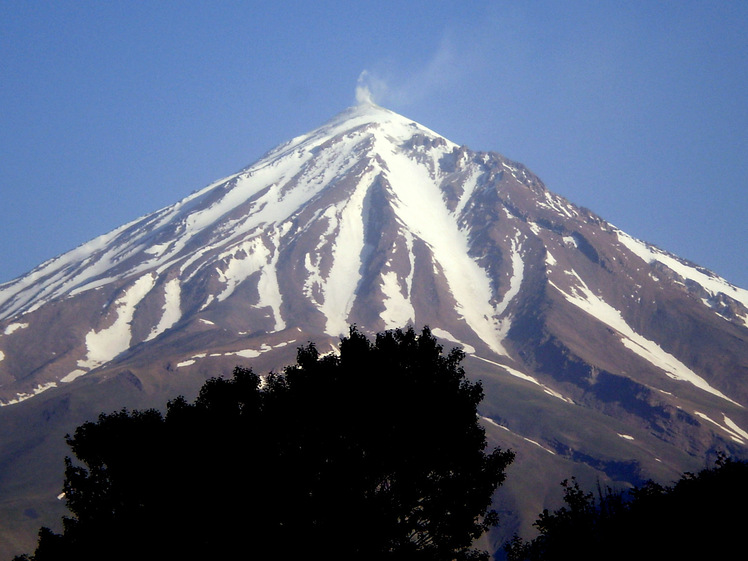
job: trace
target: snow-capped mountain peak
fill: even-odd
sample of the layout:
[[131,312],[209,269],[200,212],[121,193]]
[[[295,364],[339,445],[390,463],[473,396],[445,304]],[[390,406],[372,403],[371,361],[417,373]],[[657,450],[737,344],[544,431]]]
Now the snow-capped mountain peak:
[[[456,341],[513,364],[518,358],[506,345],[524,286],[533,274],[535,289],[542,285],[618,332],[640,334],[625,321],[625,307],[590,289],[621,257],[604,255],[611,243],[626,252],[621,258],[642,257],[643,245],[552,193],[523,166],[492,153],[476,153],[455,144],[422,125],[366,100],[340,113],[315,130],[284,143],[244,169],[195,192],[175,204],[134,221],[42,265],[29,274],[0,287],[0,319],[45,317],[42,310],[63,299],[77,302],[102,301],[89,315],[90,328],[76,345],[81,349],[72,369],[43,377],[43,385],[72,380],[108,363],[135,345],[149,343],[196,315],[224,308],[240,297],[244,316],[234,320],[252,331],[279,332],[295,326],[337,337],[354,321],[379,330],[410,324],[430,324]],[[687,275],[691,288],[698,285],[708,295],[701,302],[721,312],[723,319],[746,326],[747,293],[711,276],[701,284],[695,275]],[[652,265],[664,266],[679,278],[684,271],[648,249]],[[686,380],[702,379],[684,366]],[[625,330],[608,317],[620,314]],[[661,367],[663,362],[645,354],[651,364]]]
[[[98,413],[102,403],[142,407],[196,389],[196,380],[230,371],[237,362],[249,360],[258,373],[280,368],[293,361],[295,347],[314,340],[321,352],[333,351],[352,323],[371,333],[391,328],[426,325],[447,345],[460,345],[467,353],[467,371],[485,381],[484,418],[492,438],[518,448],[539,463],[566,461],[582,472],[625,482],[694,468],[692,462],[714,449],[745,453],[748,433],[748,292],[701,268],[629,236],[597,216],[551,192],[527,168],[496,153],[472,151],[411,120],[363,99],[322,125],[271,150],[254,164],[196,191],[176,203],[117,228],[0,286],[0,404],[7,420],[42,407],[44,419],[28,426],[47,427],[46,420]],[[0,456],[2,466],[17,461]]]

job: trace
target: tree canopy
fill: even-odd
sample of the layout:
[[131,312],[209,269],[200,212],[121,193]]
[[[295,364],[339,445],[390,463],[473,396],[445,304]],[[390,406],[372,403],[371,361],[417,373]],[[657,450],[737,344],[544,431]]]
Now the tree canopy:
[[714,468],[707,468],[697,474],[685,473],[673,486],[664,486],[651,481],[625,492],[599,489],[597,494],[582,490],[575,478],[563,481],[565,506],[553,512],[543,511],[535,523],[540,534],[529,542],[516,537],[505,545],[508,561],[540,561],[561,559],[594,560],[728,559],[742,549],[748,499],[748,463],[720,456]]
[[490,507],[493,494],[514,454],[497,448],[490,452],[476,411],[483,394],[480,382],[469,382],[461,365],[464,354],[457,348],[446,354],[429,331],[393,330],[378,334],[373,342],[353,327],[348,337],[341,339],[340,352],[321,356],[313,343],[298,349],[296,364],[263,378],[239,366],[230,379],[212,378],[205,383],[193,403],[180,397],[168,402],[165,414],[154,410],[108,413],[79,427],[67,440],[78,461],[66,458],[64,490],[71,516],[64,519],[61,535],[43,528],[33,560],[64,559],[293,558],[427,560],[486,559],[488,554],[473,549],[474,540],[498,521]]

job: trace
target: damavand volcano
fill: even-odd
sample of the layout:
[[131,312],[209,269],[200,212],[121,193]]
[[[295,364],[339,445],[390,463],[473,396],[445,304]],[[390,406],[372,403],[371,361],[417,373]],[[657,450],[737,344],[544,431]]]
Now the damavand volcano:
[[590,488],[598,482],[618,487],[652,478],[669,484],[685,471],[699,471],[718,451],[744,459],[748,451],[748,293],[705,269],[631,237],[599,217],[551,192],[527,168],[494,152],[475,152],[385,108],[366,102],[346,110],[321,127],[273,149],[253,165],[45,263],[0,288],[0,538],[5,557],[33,549],[40,524],[55,527],[65,508],[56,498],[62,485],[65,434],[104,411],[162,406],[179,393],[191,398],[208,376],[227,375],[239,363],[263,375],[293,362],[298,347],[312,340],[321,352],[333,350],[351,323],[368,333],[404,326],[428,326],[447,348],[462,346],[469,378],[482,380],[486,395],[481,408],[490,442],[518,452],[495,502],[503,517],[499,530],[487,539],[490,549],[516,530],[527,533],[541,508],[559,506],[561,480],[574,475]]

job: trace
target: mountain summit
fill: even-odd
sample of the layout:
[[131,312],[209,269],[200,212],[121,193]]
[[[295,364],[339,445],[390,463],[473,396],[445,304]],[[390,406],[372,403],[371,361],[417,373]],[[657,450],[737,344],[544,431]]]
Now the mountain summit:
[[[19,525],[39,528],[22,509],[44,512],[62,473],[50,454],[65,455],[61,434],[106,408],[158,406],[177,394],[193,392],[207,376],[224,374],[240,362],[263,374],[291,362],[296,348],[310,339],[325,353],[353,323],[368,333],[407,325],[426,326],[448,346],[463,346],[468,374],[484,381],[483,413],[491,438],[518,451],[517,465],[538,467],[509,478],[503,499],[511,529],[534,517],[553,496],[545,491],[570,474],[624,484],[649,478],[674,479],[681,471],[697,469],[717,450],[745,457],[748,432],[748,293],[702,268],[638,240],[552,192],[524,166],[491,152],[473,152],[396,113],[364,100],[313,131],[278,146],[249,167],[45,263],[24,276],[0,286],[0,404],[6,429],[0,434],[0,483],[12,498],[0,506]],[[47,466],[34,482],[21,475],[29,461]],[[27,427],[21,436],[11,427]]]

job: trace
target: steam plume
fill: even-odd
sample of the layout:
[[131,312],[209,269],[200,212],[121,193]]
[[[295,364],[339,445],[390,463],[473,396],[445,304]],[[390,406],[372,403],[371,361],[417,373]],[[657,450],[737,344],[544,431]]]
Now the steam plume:
[[356,100],[358,104],[373,104],[372,94],[368,82],[368,77],[369,75],[367,70],[363,70],[358,77],[355,95],[356,95]]

